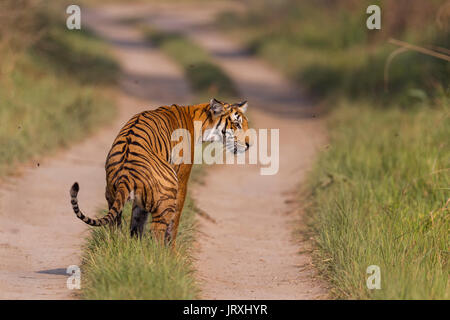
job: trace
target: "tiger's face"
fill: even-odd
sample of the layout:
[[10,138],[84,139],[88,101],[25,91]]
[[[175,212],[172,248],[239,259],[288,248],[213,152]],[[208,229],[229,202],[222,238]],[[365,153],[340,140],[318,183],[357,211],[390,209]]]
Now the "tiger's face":
[[249,149],[251,142],[249,135],[247,134],[248,126],[248,120],[244,114],[246,111],[248,106],[246,101],[239,103],[231,104],[212,99],[209,105],[210,119],[204,134],[204,141],[221,141],[226,149],[228,151],[235,154],[244,152]]

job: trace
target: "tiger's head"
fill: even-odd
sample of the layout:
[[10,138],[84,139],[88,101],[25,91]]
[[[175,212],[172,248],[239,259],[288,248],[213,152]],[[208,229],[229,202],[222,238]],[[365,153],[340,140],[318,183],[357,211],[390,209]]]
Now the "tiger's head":
[[244,152],[249,149],[251,142],[249,135],[247,134],[248,126],[248,120],[244,114],[246,112],[248,105],[246,101],[233,104],[225,103],[213,98],[209,104],[209,111],[210,115],[208,118],[207,128],[205,131],[203,141],[221,141],[226,149],[226,150],[235,154]]

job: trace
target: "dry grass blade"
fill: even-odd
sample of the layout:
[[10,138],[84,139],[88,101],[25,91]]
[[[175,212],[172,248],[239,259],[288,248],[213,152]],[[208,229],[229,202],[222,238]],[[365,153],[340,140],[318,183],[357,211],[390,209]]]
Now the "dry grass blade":
[[400,46],[406,49],[412,50],[415,51],[431,56],[448,61],[450,61],[450,56],[445,54],[439,53],[426,48],[415,45],[410,44],[406,42],[391,38],[388,42],[392,44]]

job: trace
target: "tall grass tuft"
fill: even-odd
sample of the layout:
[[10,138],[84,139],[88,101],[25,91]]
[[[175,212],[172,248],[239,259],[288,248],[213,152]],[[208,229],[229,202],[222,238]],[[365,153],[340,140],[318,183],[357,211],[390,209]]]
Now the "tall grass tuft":
[[[398,108],[379,110],[364,106],[345,105],[333,111],[329,118],[330,134],[330,148],[320,157],[310,178],[311,199],[314,204],[308,208],[314,230],[317,245],[316,260],[321,269],[333,285],[333,292],[338,298],[365,299],[369,298],[384,299],[449,299],[448,278],[449,273],[448,254],[450,219],[450,147],[448,140],[450,133],[450,110],[448,100],[443,100],[437,110],[426,107],[407,113]],[[366,267],[377,264],[381,269],[381,290],[369,290],[366,286]]]

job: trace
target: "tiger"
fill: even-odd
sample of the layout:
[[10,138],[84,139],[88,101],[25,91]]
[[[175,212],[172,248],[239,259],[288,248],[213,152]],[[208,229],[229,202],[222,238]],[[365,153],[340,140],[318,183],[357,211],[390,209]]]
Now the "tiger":
[[[193,164],[194,155],[191,151],[191,162],[174,163],[171,153],[177,141],[172,141],[171,134],[176,129],[185,129],[194,137],[194,121],[201,121],[201,141],[221,141],[225,148],[235,154],[242,153],[249,149],[251,142],[249,136],[244,134],[248,129],[248,120],[245,115],[248,105],[247,101],[231,104],[212,98],[209,103],[181,106],[176,104],[142,112],[135,115],[124,125],[115,139],[109,152],[105,163],[106,185],[105,197],[108,204],[108,214],[98,219],[86,217],[79,208],[77,196],[80,188],[77,182],[72,185],[70,192],[72,208],[77,217],[90,226],[101,226],[108,225],[120,227],[122,220],[122,211],[126,201],[132,201],[132,210],[130,226],[130,236],[141,238],[149,215],[151,215],[150,234],[161,242],[175,246],[178,227],[187,192],[187,185]],[[195,141],[191,138],[190,146],[193,151]]]

